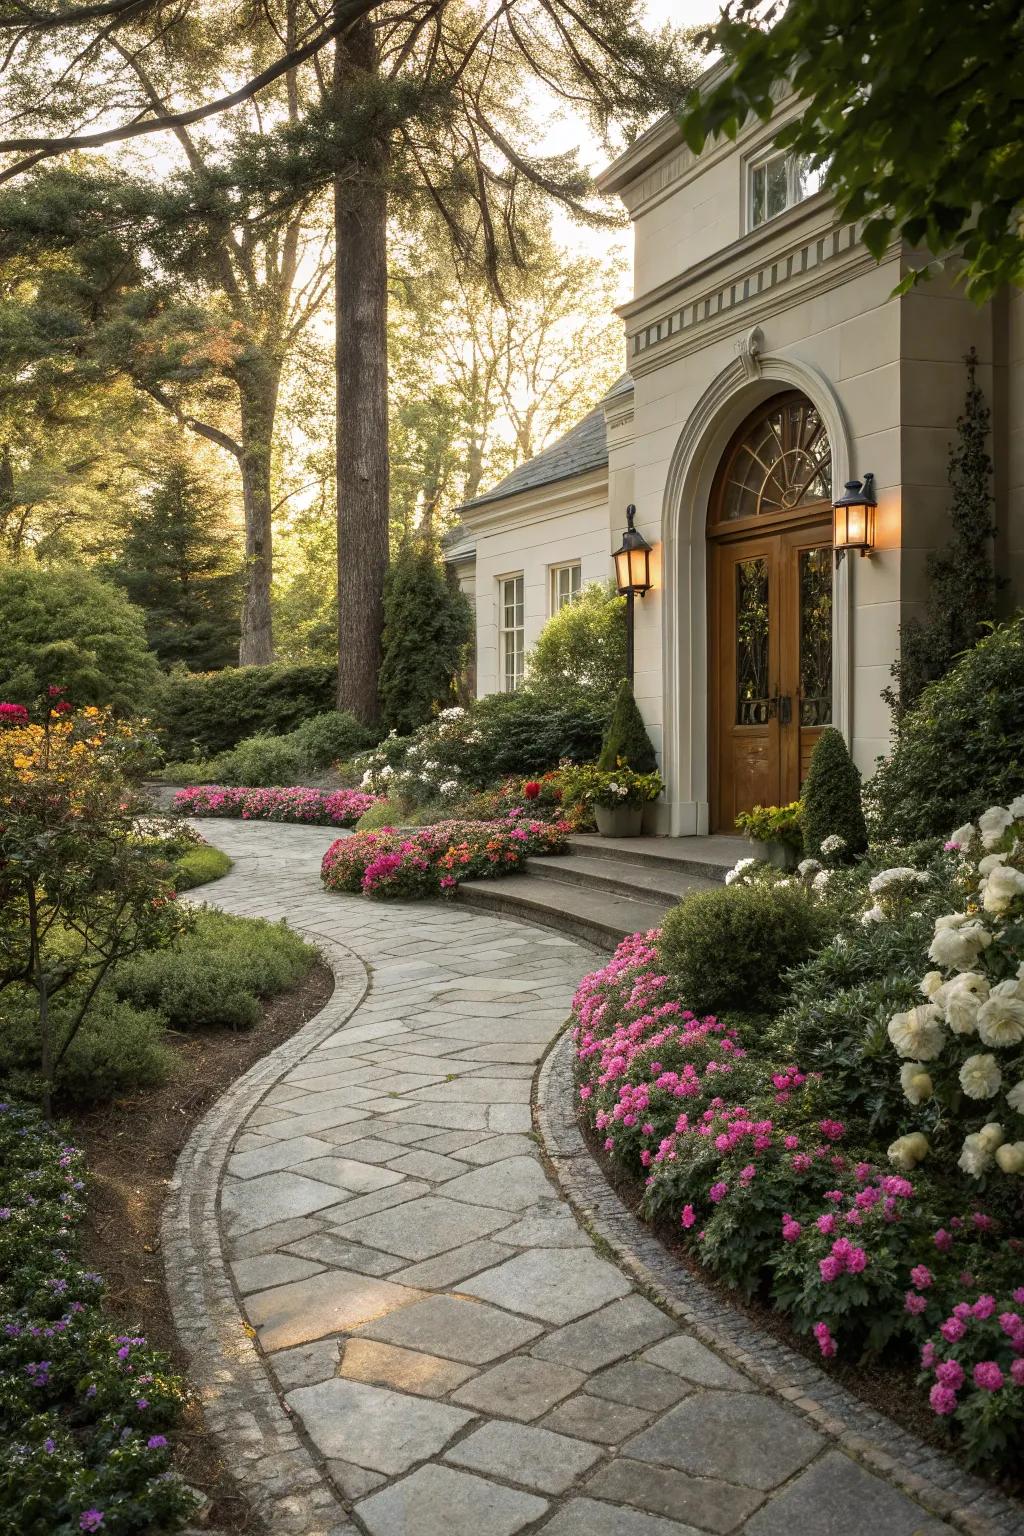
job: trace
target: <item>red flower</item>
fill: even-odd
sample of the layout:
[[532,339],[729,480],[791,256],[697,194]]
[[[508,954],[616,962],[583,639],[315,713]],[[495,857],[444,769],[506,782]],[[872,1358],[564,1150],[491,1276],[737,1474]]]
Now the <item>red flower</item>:
[[1,702],[0,707],[0,722],[21,725],[28,725],[29,717],[27,708],[23,705],[6,702]]
[[538,798],[541,792],[541,786],[539,782],[535,781],[529,781],[524,784],[523,792],[526,797],[531,800]]

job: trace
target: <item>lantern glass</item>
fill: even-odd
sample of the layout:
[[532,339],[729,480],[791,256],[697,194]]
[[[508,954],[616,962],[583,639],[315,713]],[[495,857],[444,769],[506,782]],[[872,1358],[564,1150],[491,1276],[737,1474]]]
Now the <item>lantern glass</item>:
[[629,587],[630,577],[630,551],[621,549],[614,554],[616,573],[616,585],[618,590],[621,594]]
[[863,554],[873,548],[876,504],[873,489],[873,476],[866,475],[863,487],[859,481],[847,482],[845,496],[836,501],[833,508],[834,518],[834,546],[837,551],[858,550]]

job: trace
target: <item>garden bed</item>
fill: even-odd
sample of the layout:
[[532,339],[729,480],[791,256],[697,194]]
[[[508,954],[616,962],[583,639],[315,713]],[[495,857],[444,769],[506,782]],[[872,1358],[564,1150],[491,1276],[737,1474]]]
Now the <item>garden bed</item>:
[[[821,1368],[820,1352],[813,1340],[794,1331],[784,1316],[761,1300],[749,1299],[716,1278],[678,1238],[676,1223],[663,1213],[650,1218],[643,1213],[644,1180],[607,1157],[602,1136],[589,1121],[582,1105],[576,1102],[576,1124],[603,1178],[631,1213],[641,1219],[675,1262],[724,1306],[739,1312],[758,1328]],[[827,1374],[865,1404],[883,1414],[904,1429],[970,1470],[963,1455],[940,1427],[917,1386],[917,1371],[909,1365],[878,1360],[860,1365],[834,1360]],[[1024,1504],[1024,1470],[1019,1474],[991,1480],[1008,1496]]]
[[[185,1373],[188,1362],[175,1333],[165,1288],[160,1240],[160,1220],[167,1187],[181,1149],[210,1104],[254,1063],[272,1051],[324,1007],[333,989],[333,975],[326,965],[319,961],[305,979],[289,992],[263,1004],[261,1021],[248,1031],[211,1030],[171,1037],[176,1062],[168,1080],[160,1087],[69,1118],[75,1141],[85,1151],[90,1195],[82,1232],[83,1259],[106,1278],[106,1301],[114,1317],[140,1326],[150,1343],[170,1355],[177,1369]],[[173,1438],[176,1465],[185,1480],[210,1498],[209,1522],[218,1530],[237,1534],[252,1531],[251,1517],[212,1436],[206,1431],[198,1403],[189,1401],[183,1423]]]

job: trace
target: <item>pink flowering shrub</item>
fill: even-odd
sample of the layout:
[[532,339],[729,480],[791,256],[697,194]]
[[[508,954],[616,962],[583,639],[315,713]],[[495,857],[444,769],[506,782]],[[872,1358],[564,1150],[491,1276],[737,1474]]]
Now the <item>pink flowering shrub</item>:
[[390,828],[358,833],[335,842],[324,856],[320,875],[328,889],[351,893],[360,892],[378,898],[416,899],[442,894],[453,894],[461,882],[519,871],[528,857],[565,852],[567,825],[538,822],[441,822],[408,833]]
[[[969,1458],[996,1463],[1007,1455],[1024,1413],[1024,1247],[1009,1220],[977,1208],[940,1219],[936,1212],[961,1209],[962,1190],[915,1171],[913,1178],[891,1168],[885,1142],[856,1109],[847,1122],[826,1068],[805,1071],[796,1061],[772,1060],[773,1036],[688,1010],[661,966],[657,933],[625,938],[608,964],[583,979],[574,998],[573,1011],[581,1112],[610,1158],[645,1179],[644,1212],[691,1247],[702,1265],[747,1295],[759,1295],[814,1338],[822,1358],[899,1351],[912,1360],[922,1348],[932,1409],[958,1426]],[[932,1362],[952,1362],[939,1379]]]
[[270,788],[249,788],[206,785],[187,787],[176,792],[173,801],[174,809],[193,816],[221,817],[346,827],[353,825],[380,798],[367,792],[346,788],[330,791],[298,787]]

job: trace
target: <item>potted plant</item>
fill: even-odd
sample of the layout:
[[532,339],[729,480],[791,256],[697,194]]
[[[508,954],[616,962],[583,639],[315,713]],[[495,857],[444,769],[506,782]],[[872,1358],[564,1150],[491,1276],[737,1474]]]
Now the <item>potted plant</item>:
[[801,803],[797,801],[785,806],[755,807],[750,811],[742,813],[736,818],[736,828],[747,834],[755,858],[764,860],[781,869],[792,869],[796,867],[802,850],[803,838],[801,819]]
[[641,835],[644,806],[658,797],[664,787],[658,772],[638,773],[620,763],[615,769],[605,770],[593,765],[564,769],[564,793],[567,804],[585,805],[591,809],[600,835],[607,837],[629,837]]

